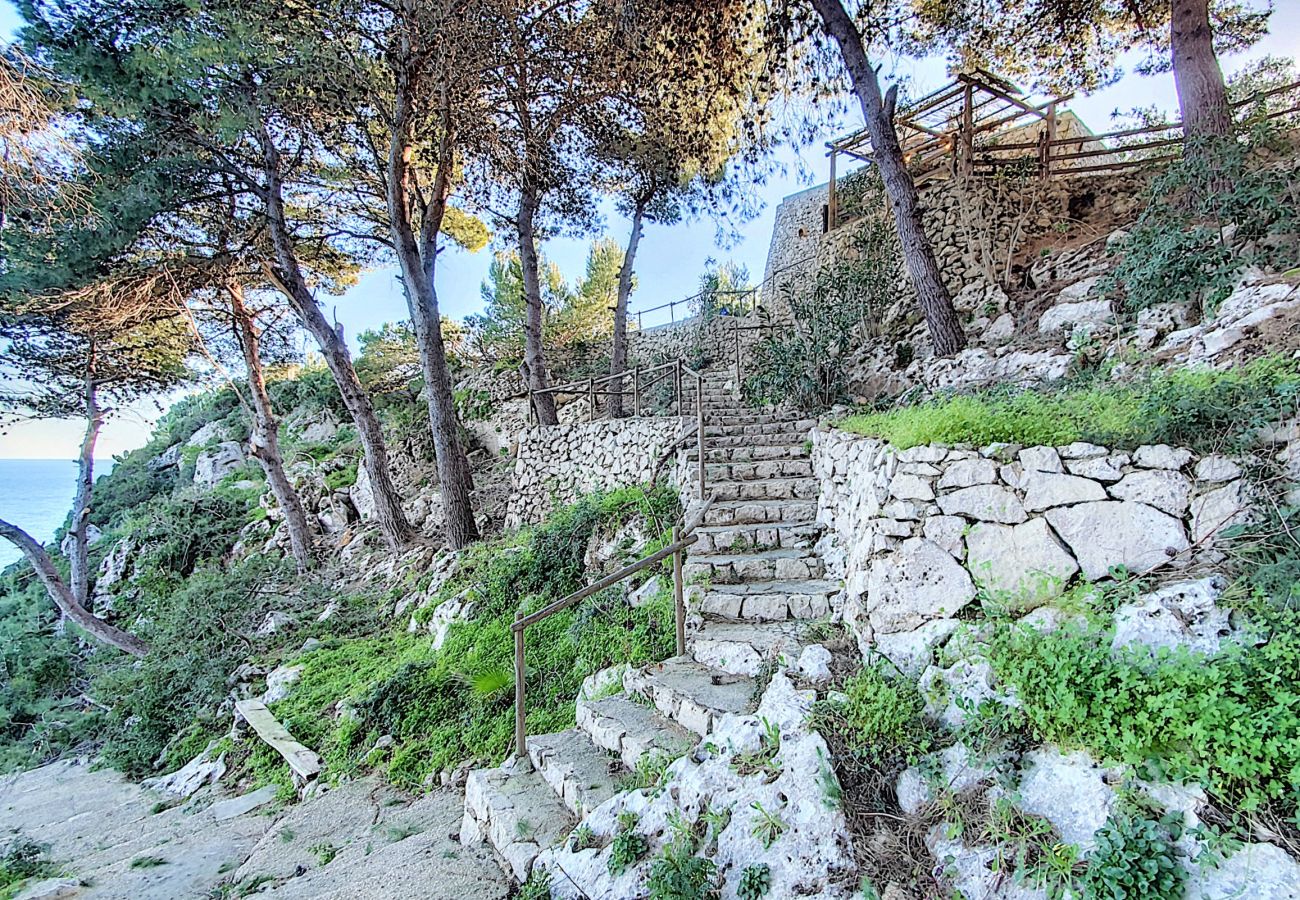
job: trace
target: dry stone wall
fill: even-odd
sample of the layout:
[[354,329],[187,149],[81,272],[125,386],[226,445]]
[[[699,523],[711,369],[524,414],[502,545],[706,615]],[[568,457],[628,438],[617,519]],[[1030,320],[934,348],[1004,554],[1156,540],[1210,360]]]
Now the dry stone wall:
[[831,574],[845,578],[845,617],[864,652],[874,648],[916,675],[929,663],[929,650],[953,633],[961,610],[975,602],[1020,615],[1050,601],[1075,580],[1106,579],[1117,566],[1137,573],[1215,561],[1214,536],[1248,515],[1250,490],[1238,463],[1221,455],[1198,457],[1189,450],[1162,445],[1144,446],[1130,454],[1083,442],[1061,447],[992,446],[980,449],[926,445],[901,451],[882,441],[831,430],[813,431],[813,473],[820,481],[818,519],[827,529],[818,547]]
[[[941,179],[927,183],[921,194],[923,220],[934,247],[944,281],[954,295],[976,280],[1005,284],[1015,273],[1007,271],[1008,262],[1036,245],[1098,237],[1134,219],[1140,211],[1139,196],[1148,174],[1140,170],[1129,173],[1060,177],[1041,182],[1037,177],[1022,179]],[[777,209],[764,274],[769,297],[778,298],[783,284],[799,290],[818,269],[854,258],[856,237],[869,217],[887,216],[885,199],[869,194],[858,203],[868,214],[859,218],[846,197],[841,197],[841,225],[829,231],[824,231],[828,185],[820,185],[785,198]],[[910,299],[911,293],[901,268],[898,274],[900,299]],[[1035,260],[1022,263],[1029,269]]]
[[676,417],[642,417],[590,423],[531,428],[521,432],[510,500],[505,523],[508,528],[540,521],[555,504],[570,502],[585,493],[641,483],[649,479],[657,462],[686,429],[687,421]]

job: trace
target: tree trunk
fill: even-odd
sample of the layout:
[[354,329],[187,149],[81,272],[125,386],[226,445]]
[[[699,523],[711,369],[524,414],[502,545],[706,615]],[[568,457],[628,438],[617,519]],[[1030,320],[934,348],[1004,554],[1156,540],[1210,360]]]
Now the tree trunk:
[[632,227],[619,276],[613,331],[613,340],[611,352],[611,374],[617,377],[609,384],[611,393],[607,399],[607,414],[611,419],[623,416],[622,398],[623,382],[621,374],[627,367],[628,345],[627,320],[629,299],[632,285],[634,262],[641,236],[646,203],[638,200],[632,219]]
[[1184,152],[1189,159],[1201,158],[1213,163],[1219,151],[1213,143],[1231,138],[1234,131],[1231,110],[1221,69],[1213,45],[1213,33],[1209,21],[1208,0],[1171,0],[1171,41],[1173,70],[1184,131]]
[[23,552],[56,605],[65,616],[96,639],[136,656],[146,656],[150,648],[143,640],[98,618],[77,601],[69,587],[60,576],[50,556],[38,542],[23,530],[5,520],[0,520],[0,536],[8,540]]
[[917,191],[904,159],[893,121],[896,88],[891,89],[888,97],[882,99],[877,73],[868,60],[860,33],[840,0],[811,0],[828,33],[838,45],[861,107],[876,162],[891,203],[896,229],[911,281],[926,320],[935,352],[939,356],[951,355],[965,348],[966,340],[949,293],[943,282],[931,244],[924,230]]
[[439,477],[446,540],[454,550],[467,546],[479,537],[470,495],[473,488],[472,472],[459,437],[459,429],[435,289],[437,242],[450,190],[450,177],[454,152],[450,122],[444,118],[437,170],[430,200],[424,211],[420,240],[417,244],[408,204],[408,133],[410,125],[412,87],[406,70],[397,72],[395,114],[388,163],[387,199],[393,242],[401,268],[408,307],[416,333],[425,383],[425,393]]
[[278,424],[266,386],[260,355],[260,339],[252,318],[244,303],[242,285],[232,283],[227,286],[237,336],[245,361],[254,414],[254,422],[250,441],[252,453],[262,466],[280,509],[289,535],[291,551],[300,574],[313,565],[313,533],[302,502],[286,474],[278,442]]
[[98,404],[95,376],[95,353],[92,345],[84,384],[87,425],[79,453],[77,488],[74,497],[69,535],[72,539],[68,556],[70,569],[70,593],[75,602],[83,608],[89,601],[89,572],[87,531],[93,490],[94,466],[94,450],[103,421],[103,413]]
[[315,339],[339,389],[343,401],[357,429],[364,453],[364,463],[373,491],[376,521],[390,546],[395,550],[410,545],[417,533],[405,516],[391,475],[387,450],[381,427],[369,397],[359,381],[348,350],[339,333],[329,324],[308,287],[299,265],[286,224],[279,172],[279,153],[264,125],[261,136],[265,178],[264,197],[268,226],[277,261],[277,270],[269,273],[296,312],[304,327]]
[[[548,385],[543,346],[543,309],[535,235],[535,219],[538,203],[535,189],[526,183],[521,193],[516,221],[526,306],[525,335],[525,358],[531,388],[534,392],[546,389]],[[553,394],[535,394],[533,398],[540,426],[552,426],[559,423]]]

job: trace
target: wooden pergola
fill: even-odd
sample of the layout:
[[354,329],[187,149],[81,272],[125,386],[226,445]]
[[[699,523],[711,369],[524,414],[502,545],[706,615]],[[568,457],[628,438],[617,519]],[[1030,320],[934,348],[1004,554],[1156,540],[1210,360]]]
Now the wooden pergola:
[[[957,75],[954,81],[898,111],[895,121],[904,154],[918,184],[947,173],[974,174],[978,168],[996,166],[996,160],[985,155],[977,159],[976,151],[982,144],[1002,151],[1023,149],[1020,144],[988,146],[990,136],[1044,123],[1038,142],[1025,145],[1052,144],[1057,140],[1058,108],[1073,95],[1054,97],[1036,103],[1013,84],[981,68]],[[834,228],[838,212],[836,185],[837,158],[841,154],[870,163],[872,159],[870,140],[865,129],[828,143],[830,162],[830,187],[828,203],[828,227]]]

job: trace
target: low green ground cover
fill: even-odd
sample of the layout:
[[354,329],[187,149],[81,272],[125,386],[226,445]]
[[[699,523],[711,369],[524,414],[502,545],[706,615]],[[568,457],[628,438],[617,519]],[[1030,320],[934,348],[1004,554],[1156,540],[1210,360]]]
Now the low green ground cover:
[[1143,444],[1167,443],[1206,452],[1242,448],[1259,430],[1296,411],[1300,390],[1300,366],[1295,361],[1269,357],[1233,370],[1188,369],[1159,371],[1125,383],[1083,381],[1041,390],[997,389],[965,394],[946,394],[916,405],[851,415],[836,424],[845,431],[884,439],[901,449],[932,443],[984,445],[997,442],[1057,446],[1084,440],[1119,449],[1130,449]]
[[[477,605],[471,621],[453,624],[441,649],[433,651],[427,634],[407,634],[404,622],[368,637],[330,641],[297,659],[304,667],[302,678],[289,697],[273,706],[273,711],[302,742],[321,750],[331,771],[339,773],[381,764],[395,782],[417,788],[428,776],[468,758],[496,762],[507,752],[513,735],[513,641],[511,626],[518,612],[530,612],[581,587],[587,579],[583,556],[592,534],[638,519],[653,538],[647,552],[662,544],[676,512],[676,498],[670,491],[633,488],[590,496],[554,512],[544,523],[475,547],[466,556],[457,575],[442,587],[428,614],[442,601],[465,593]],[[617,590],[594,597],[528,628],[526,638],[529,733],[548,733],[574,725],[573,701],[585,676],[615,663],[661,659],[673,654],[672,599],[666,594],[640,610],[628,607]],[[369,758],[368,754],[380,735],[393,735],[392,749]]]

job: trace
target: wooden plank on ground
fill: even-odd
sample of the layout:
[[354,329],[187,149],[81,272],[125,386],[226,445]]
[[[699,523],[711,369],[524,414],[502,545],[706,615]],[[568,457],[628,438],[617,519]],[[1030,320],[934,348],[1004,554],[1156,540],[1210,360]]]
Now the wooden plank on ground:
[[321,771],[321,761],[317,754],[295,740],[283,725],[271,714],[266,705],[256,699],[238,700],[235,705],[238,713],[264,741],[279,753],[288,763],[295,773],[305,779],[315,778]]

